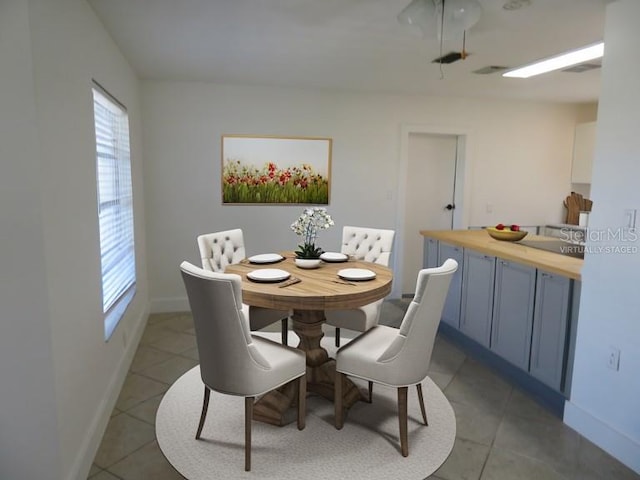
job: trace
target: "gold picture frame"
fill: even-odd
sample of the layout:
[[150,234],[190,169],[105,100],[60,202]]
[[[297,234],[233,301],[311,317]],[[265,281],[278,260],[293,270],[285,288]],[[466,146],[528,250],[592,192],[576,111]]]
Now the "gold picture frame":
[[230,134],[221,136],[221,185],[223,205],[298,205],[302,204],[329,205],[330,198],[332,139],[323,137],[291,137]]

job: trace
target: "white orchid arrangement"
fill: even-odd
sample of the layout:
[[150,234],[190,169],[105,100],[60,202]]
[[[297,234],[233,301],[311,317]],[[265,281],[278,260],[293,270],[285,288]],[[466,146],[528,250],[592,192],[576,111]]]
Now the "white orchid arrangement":
[[290,227],[296,234],[304,239],[302,244],[298,246],[299,249],[295,253],[298,258],[303,258],[308,259],[319,258],[323,252],[321,248],[314,246],[319,230],[327,229],[334,225],[334,221],[327,212],[326,208],[320,207],[313,207],[311,208],[306,208],[298,218]]

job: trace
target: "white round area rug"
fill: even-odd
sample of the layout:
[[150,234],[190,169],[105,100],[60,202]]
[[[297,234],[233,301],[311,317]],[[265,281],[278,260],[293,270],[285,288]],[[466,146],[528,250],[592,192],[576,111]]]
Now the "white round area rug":
[[[456,422],[452,407],[440,389],[428,378],[422,383],[429,425],[423,426],[415,387],[409,390],[409,418],[408,423],[409,457],[400,455],[396,390],[374,384],[374,403],[359,402],[347,412],[343,429],[335,430],[333,404],[324,398],[310,394],[307,399],[306,429],[299,431],[295,422],[281,428],[255,421],[252,425],[252,472],[244,472],[244,399],[212,391],[207,418],[200,440],[194,440],[202,407],[203,389],[199,367],[194,367],[175,382],[163,397],[156,416],[156,433],[159,446],[169,462],[188,480],[235,479],[252,478],[282,480],[341,478],[375,480],[422,480],[437,470],[448,457],[455,442]],[[322,345],[333,354],[329,339],[325,338]],[[357,384],[366,392],[366,383],[362,382]]]

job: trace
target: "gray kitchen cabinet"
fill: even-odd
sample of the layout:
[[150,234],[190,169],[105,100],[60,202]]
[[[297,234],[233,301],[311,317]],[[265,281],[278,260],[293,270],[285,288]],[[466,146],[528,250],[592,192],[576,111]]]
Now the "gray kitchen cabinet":
[[529,364],[536,281],[536,268],[500,259],[496,262],[495,285],[493,304],[493,315],[491,331],[491,350],[523,370],[528,371]]
[[460,315],[462,288],[462,278],[464,267],[464,248],[440,242],[438,250],[438,257],[437,266],[442,265],[446,259],[451,258],[458,262],[458,268],[451,280],[450,286],[443,310],[441,320],[457,329],[460,328]]
[[[551,273],[537,262],[531,263],[526,255],[519,259],[514,253],[514,245],[504,244],[506,248],[486,249],[479,242],[483,238],[473,232],[459,232],[456,238],[448,231],[431,238],[425,237],[424,267],[440,266],[447,258],[454,258],[459,265],[448,294],[439,331],[476,359],[486,362],[525,391],[529,391],[553,412],[561,417],[570,391],[580,291],[579,275],[573,268],[561,268],[559,273]],[[488,255],[475,250],[476,246],[488,252]],[[503,259],[502,250],[511,260]],[[450,238],[459,246],[448,243]]]
[[423,263],[423,268],[433,268],[439,266],[438,263],[439,259],[438,254],[438,247],[439,241],[435,239],[431,238],[424,238]]
[[460,321],[460,329],[464,334],[488,348],[490,347],[491,326],[493,310],[494,286],[496,257],[479,253],[465,249],[462,288],[462,299]]
[[560,390],[562,386],[567,340],[567,329],[571,300],[571,279],[539,270],[537,278],[530,365],[529,372],[533,376],[556,390]]

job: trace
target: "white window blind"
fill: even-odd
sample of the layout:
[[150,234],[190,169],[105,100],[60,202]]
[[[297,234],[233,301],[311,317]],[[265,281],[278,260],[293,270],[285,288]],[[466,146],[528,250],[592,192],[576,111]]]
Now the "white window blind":
[[96,147],[98,206],[98,214],[100,241],[103,311],[105,315],[105,339],[109,338],[134,294],[136,278],[135,269],[134,226],[128,116],[125,109],[98,89],[93,88]]

